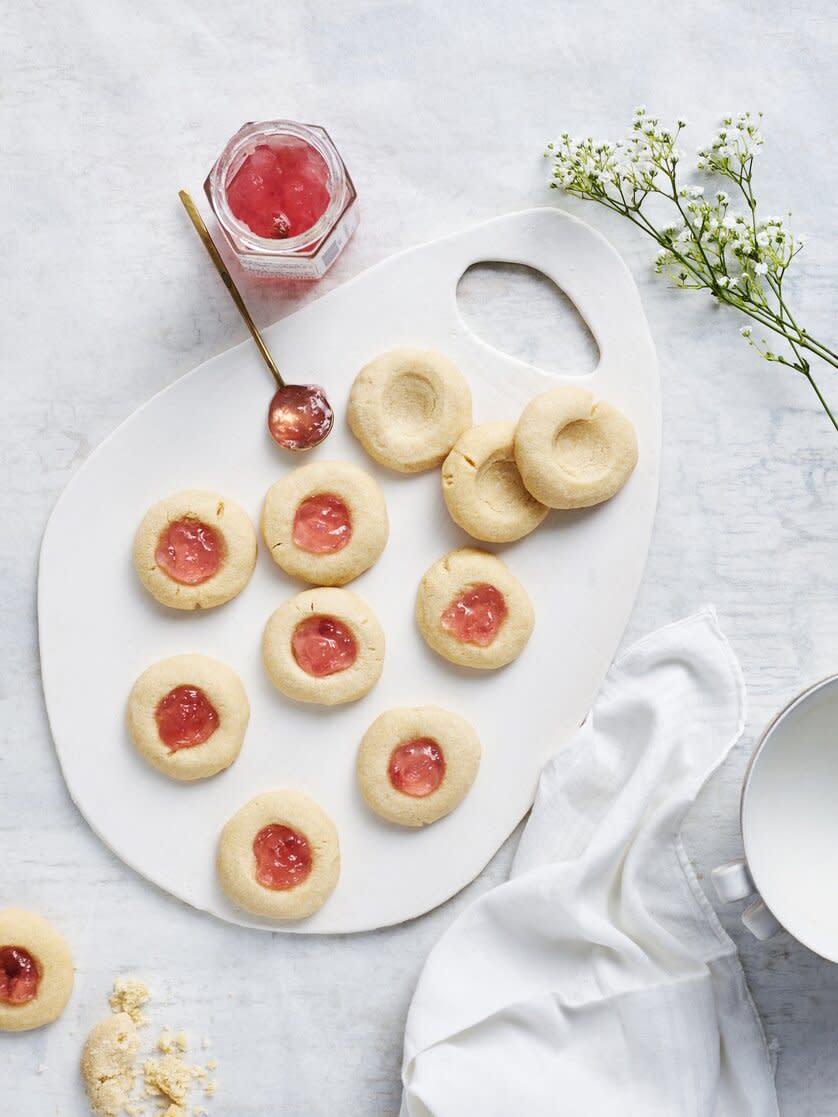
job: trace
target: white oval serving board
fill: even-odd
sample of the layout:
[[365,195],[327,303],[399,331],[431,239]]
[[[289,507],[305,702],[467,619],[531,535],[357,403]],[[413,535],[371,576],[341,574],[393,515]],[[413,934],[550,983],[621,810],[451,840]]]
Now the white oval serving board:
[[[39,583],[40,644],[44,691],[55,744],[70,794],[93,829],[128,865],[187,903],[244,926],[299,932],[349,932],[389,925],[424,913],[462,888],[479,872],[530,806],[541,766],[583,720],[618,645],[641,579],[656,504],[660,440],[659,381],[655,354],[635,285],[625,265],[604,238],[584,223],[553,208],[508,215],[388,259],[267,330],[268,343],[292,378],[325,383],[338,418],[330,439],[305,460],[277,450],[264,430],[270,383],[251,342],[230,350],[183,377],[136,412],[92,454],[58,500],[43,537]],[[390,473],[369,461],[346,427],[346,403],[353,376],[373,356],[404,343],[439,349],[461,366],[473,390],[475,422],[515,418],[529,398],[562,380],[488,347],[464,326],[456,304],[456,285],[467,267],[482,260],[521,263],[543,271],[570,296],[597,340],[601,359],[593,374],[570,378],[620,406],[636,425],[640,450],[638,467],[623,492],[595,510],[552,515],[531,537],[497,550],[528,589],[537,612],[534,636],[518,661],[498,673],[457,669],[428,650],[413,623],[414,593],[424,569],[448,550],[471,542],[447,517],[437,471],[411,477]],[[135,528],[149,504],[182,488],[212,488],[241,503],[257,524],[264,494],[274,479],[312,457],[353,460],[372,472],[383,486],[391,522],[390,541],[379,563],[350,586],[370,603],[385,627],[387,646],[383,677],[372,693],[357,703],[331,709],[293,703],[274,690],[261,669],[260,642],[265,619],[279,603],[302,588],[276,568],[263,545],[252,581],[237,600],[205,613],[174,612],[157,605],[140,586],[132,570],[131,549]],[[225,820],[254,794],[287,785],[310,793],[334,819],[340,834],[343,871],[336,891],[320,912],[299,924],[279,925],[239,912],[220,891],[213,872],[217,836]],[[154,660],[184,652],[204,652],[230,664],[245,681],[253,711],[241,758],[226,773],[192,785],[170,781],[140,760],[125,735],[124,703],[134,679]],[[419,832],[390,825],[367,810],[355,782],[356,745],[369,723],[388,706],[426,703],[449,707],[474,723],[484,746],[480,772],[470,795],[450,816]]]

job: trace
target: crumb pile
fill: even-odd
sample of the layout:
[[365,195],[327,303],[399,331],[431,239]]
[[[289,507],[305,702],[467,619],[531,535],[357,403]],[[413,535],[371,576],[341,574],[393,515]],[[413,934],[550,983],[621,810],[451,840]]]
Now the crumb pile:
[[[208,1099],[215,1095],[218,1083],[208,1075],[218,1066],[213,1058],[204,1065],[194,1064],[184,1058],[190,1045],[186,1033],[164,1028],[156,1043],[156,1053],[145,1058],[138,1070],[138,1057],[141,1045],[139,1031],[148,1021],[141,1009],[150,999],[149,991],[141,981],[133,978],[118,978],[108,1001],[114,1013],[95,1026],[85,1042],[81,1060],[81,1073],[93,1113],[100,1117],[119,1117],[123,1113],[130,1117],[210,1117],[203,1105],[192,1105],[190,1100],[197,1089]],[[135,1097],[137,1078],[141,1077],[141,1101]],[[205,1036],[200,1045],[204,1051],[211,1045]]]

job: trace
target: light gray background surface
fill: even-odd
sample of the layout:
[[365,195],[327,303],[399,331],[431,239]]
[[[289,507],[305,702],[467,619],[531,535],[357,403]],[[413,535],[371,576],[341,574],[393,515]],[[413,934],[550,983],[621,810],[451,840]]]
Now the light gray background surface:
[[[103,1012],[110,982],[118,972],[140,971],[156,991],[155,1020],[211,1036],[222,1087],[209,1108],[218,1117],[396,1115],[402,1026],[412,987],[429,948],[466,902],[507,873],[514,837],[474,886],[437,912],[393,931],[326,940],[245,933],[188,910],[128,872],[93,836],[68,800],[52,749],[39,685],[35,614],[36,564],[41,531],[56,496],[86,455],[134,408],[177,376],[246,335],[176,200],[181,185],[197,193],[214,156],[243,121],[280,115],[325,124],[340,145],[360,192],[363,225],[345,254],[321,286],[249,288],[249,300],[264,325],[396,250],[512,209],[560,201],[547,191],[543,144],[564,129],[617,136],[637,103],[691,120],[688,144],[696,147],[722,112],[763,108],[768,145],[758,170],[757,195],[769,213],[792,208],[812,240],[800,262],[794,300],[812,333],[834,338],[836,17],[828,0],[711,3],[689,8],[669,3],[428,2],[182,3],[79,0],[71,6],[5,0],[0,58],[0,210],[4,276],[0,334],[6,405],[0,496],[0,605],[4,643],[0,769],[0,903],[32,906],[55,920],[72,943],[78,967],[76,993],[63,1019],[49,1030],[0,1040],[4,1112],[17,1117],[80,1117],[87,1112],[75,1070],[81,1039]],[[750,745],[767,717],[802,686],[838,668],[838,566],[835,560],[838,439],[795,374],[762,364],[737,335],[738,318],[700,297],[671,292],[651,273],[652,244],[597,209],[562,203],[601,228],[624,254],[640,286],[659,351],[664,387],[664,455],[660,506],[648,568],[627,640],[713,600],[745,671],[752,706],[746,738],[707,788],[687,824],[687,844],[701,875],[741,851],[736,819],[738,787]],[[838,970],[783,936],[759,946],[740,930],[735,911],[724,911],[777,1057],[781,1107],[793,1117],[826,1117],[838,1111]],[[502,269],[472,276],[462,285],[462,310],[486,338],[549,368],[589,364],[595,358],[574,315],[543,286]]]

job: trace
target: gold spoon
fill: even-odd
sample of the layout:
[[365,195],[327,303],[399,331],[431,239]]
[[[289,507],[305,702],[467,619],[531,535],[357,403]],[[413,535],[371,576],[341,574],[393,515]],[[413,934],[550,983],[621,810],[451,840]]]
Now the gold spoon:
[[284,448],[296,451],[308,450],[320,444],[332,430],[334,414],[323,388],[317,385],[286,384],[246,306],[202,218],[188,192],[180,190],[179,197],[240,314],[245,322],[258,349],[277,385],[277,389],[270,403],[268,411],[268,429],[275,442]]

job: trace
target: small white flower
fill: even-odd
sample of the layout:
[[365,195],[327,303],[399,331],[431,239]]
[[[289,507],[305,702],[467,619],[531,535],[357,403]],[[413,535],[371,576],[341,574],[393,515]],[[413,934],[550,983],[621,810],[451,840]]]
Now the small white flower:
[[754,270],[756,274],[761,276],[766,274],[768,270],[767,266],[764,262],[760,261],[755,265]]

